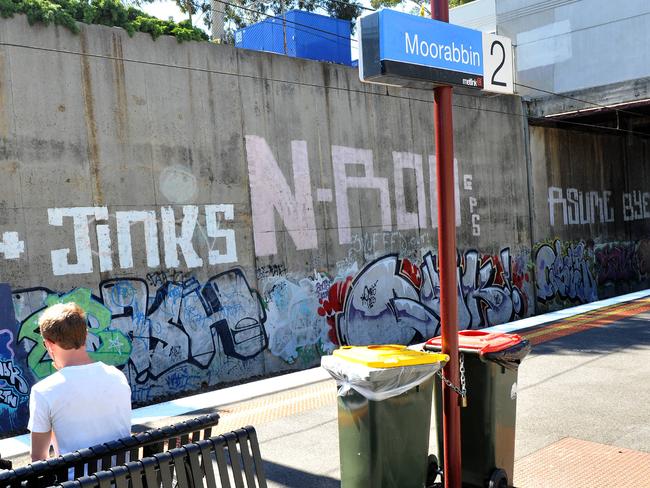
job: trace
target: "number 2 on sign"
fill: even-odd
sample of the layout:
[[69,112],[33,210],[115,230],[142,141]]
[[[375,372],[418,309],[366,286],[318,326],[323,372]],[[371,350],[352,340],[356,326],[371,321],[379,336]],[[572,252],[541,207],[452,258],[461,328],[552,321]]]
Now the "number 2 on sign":
[[497,74],[501,69],[504,65],[505,61],[505,48],[501,42],[497,40],[492,42],[490,53],[492,55],[494,55],[494,50],[495,46],[499,46],[501,50],[502,57],[500,62],[497,67],[494,71],[491,79],[491,83],[495,85],[507,87],[507,83],[503,81],[498,81],[495,79]]
[[483,48],[485,91],[508,94],[514,93],[513,72],[512,47],[510,39],[502,36],[483,33]]

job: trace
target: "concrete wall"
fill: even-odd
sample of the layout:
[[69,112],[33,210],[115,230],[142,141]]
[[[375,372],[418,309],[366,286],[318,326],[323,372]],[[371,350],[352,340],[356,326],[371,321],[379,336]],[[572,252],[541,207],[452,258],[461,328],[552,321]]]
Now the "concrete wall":
[[[73,300],[84,306],[90,318],[89,349],[93,357],[121,367],[130,380],[136,405],[262,375],[310,367],[339,344],[414,342],[439,332],[436,183],[431,92],[361,85],[355,69],[201,43],[178,44],[174,39],[137,35],[131,39],[121,30],[90,25],[78,37],[63,29],[28,26],[24,17],[0,21],[0,281],[11,285],[0,289],[0,303],[13,303],[13,316],[5,312],[1,328],[0,433],[24,429],[29,385],[53,371],[36,329],[39,315],[48,304]],[[540,284],[535,275],[542,241],[558,237],[562,242],[587,239],[592,228],[556,224],[563,214],[554,207],[554,227],[548,232],[548,188],[582,188],[581,171],[569,172],[560,163],[545,170],[544,158],[574,158],[595,178],[584,190],[626,192],[635,178],[597,179],[617,157],[638,158],[624,166],[642,172],[649,153],[643,143],[624,150],[619,139],[593,136],[601,149],[573,153],[574,137],[588,150],[592,139],[534,128],[530,152],[520,98],[454,96],[459,298],[459,328],[479,328],[527,316],[552,305],[550,296],[535,297]],[[633,235],[617,220],[602,227],[603,242],[641,239],[647,228]],[[570,303],[593,300],[594,293],[571,297]]]
[[[89,348],[93,357],[121,366],[129,378],[137,405],[206,387],[318,364],[320,356],[342,343],[409,342],[436,334],[438,326],[437,222],[431,92],[392,90],[359,84],[357,70],[219,46],[127,35],[119,29],[86,26],[78,37],[60,28],[28,27],[24,18],[0,21],[0,231],[0,281],[10,283],[17,322],[3,331],[12,342],[10,355],[29,384],[53,371],[36,331],[39,312],[48,304],[70,300],[81,302],[90,315]],[[524,123],[518,98],[477,98],[455,97],[457,193],[461,327],[482,327],[531,314],[533,310],[533,283],[525,278],[530,257]],[[24,428],[24,415],[11,422],[2,420],[3,431]],[[19,402],[1,406],[14,411],[27,400],[25,392],[11,390]]]
[[650,286],[650,177],[649,165],[650,155],[648,141],[631,135],[608,135],[554,128],[530,127],[531,156],[534,185],[533,229],[537,308],[539,312],[617,295]]

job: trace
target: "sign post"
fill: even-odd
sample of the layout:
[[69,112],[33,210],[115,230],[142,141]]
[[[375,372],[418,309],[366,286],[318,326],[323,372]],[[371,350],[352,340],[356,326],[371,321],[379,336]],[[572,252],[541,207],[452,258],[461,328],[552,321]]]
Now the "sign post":
[[[389,10],[383,10],[362,18],[360,24],[361,37],[359,68],[361,81],[390,85],[429,89],[434,86],[434,128],[437,180],[438,216],[438,241],[440,284],[440,313],[442,333],[442,352],[451,358],[443,370],[443,377],[454,385],[459,385],[459,359],[458,350],[455,213],[453,155],[452,86],[506,94],[513,94],[513,66],[511,41],[507,38],[449,24],[448,0],[431,0],[432,20]],[[460,488],[462,483],[460,420],[460,397],[443,380],[442,384],[444,488]]]
[[[456,253],[453,154],[452,86],[439,86],[434,89],[434,121],[437,181],[438,211],[438,249],[440,264],[440,308],[442,335],[442,352],[451,358],[443,370],[443,377],[455,385],[459,385],[459,372],[457,312]],[[443,380],[442,384],[444,488],[460,488],[462,484],[460,418],[460,398]],[[431,0],[431,17],[446,23],[449,19],[448,0]]]

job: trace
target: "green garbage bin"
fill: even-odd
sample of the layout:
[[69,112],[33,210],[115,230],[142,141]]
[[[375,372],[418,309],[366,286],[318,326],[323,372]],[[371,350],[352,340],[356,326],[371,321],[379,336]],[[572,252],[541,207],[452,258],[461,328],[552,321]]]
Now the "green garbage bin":
[[[500,488],[510,487],[513,479],[518,365],[530,351],[530,343],[517,334],[492,333],[476,330],[465,330],[458,333],[459,351],[463,356],[468,405],[461,409],[461,455],[463,487]],[[435,390],[435,410],[438,432],[442,433],[442,388],[438,377]],[[441,350],[441,337],[435,337],[424,345],[425,350],[437,352]],[[443,461],[443,450],[442,435],[438,435],[438,460]]]
[[337,381],[339,387],[338,400],[338,422],[342,488],[424,488],[427,475],[433,377],[449,358],[445,355],[425,353],[408,349],[399,345],[380,345],[382,346],[346,347],[335,350],[332,356],[322,357],[321,364]]

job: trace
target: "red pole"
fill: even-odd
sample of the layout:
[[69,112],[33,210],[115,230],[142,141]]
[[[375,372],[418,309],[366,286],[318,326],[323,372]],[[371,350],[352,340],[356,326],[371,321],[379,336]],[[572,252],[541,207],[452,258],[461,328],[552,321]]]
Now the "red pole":
[[[456,245],[455,213],[454,194],[455,189],[453,159],[453,133],[451,100],[453,91],[449,85],[434,88],[434,112],[438,206],[438,242],[441,306],[442,352],[449,355],[450,359],[443,371],[443,375],[455,385],[459,385],[459,374],[457,320]],[[458,395],[443,382],[443,444],[444,488],[461,488],[461,481],[460,405]],[[433,19],[445,22],[449,22],[449,13],[448,0],[431,0],[431,15]]]

